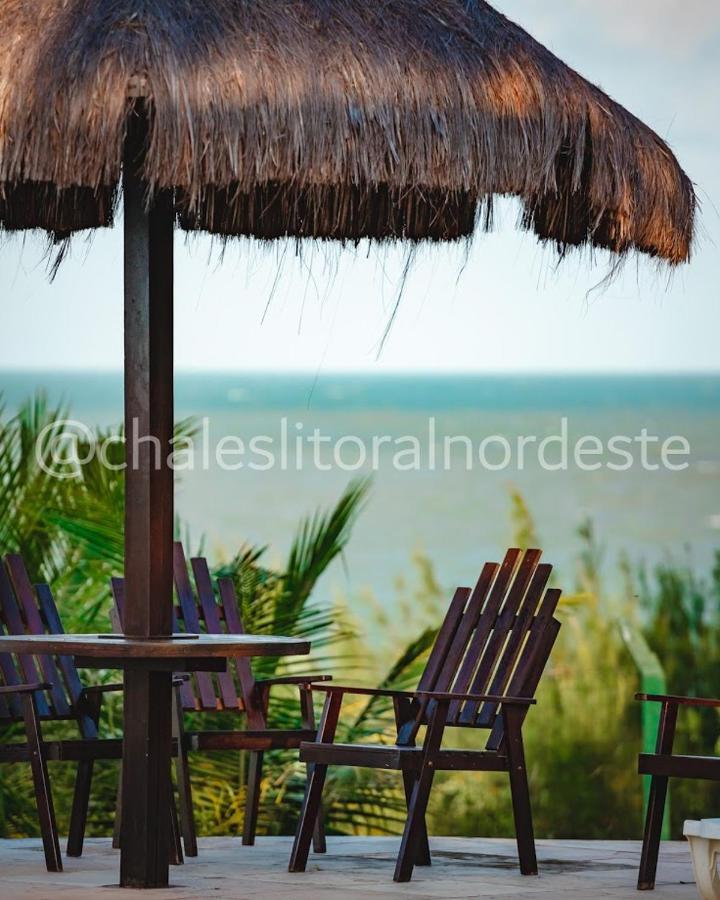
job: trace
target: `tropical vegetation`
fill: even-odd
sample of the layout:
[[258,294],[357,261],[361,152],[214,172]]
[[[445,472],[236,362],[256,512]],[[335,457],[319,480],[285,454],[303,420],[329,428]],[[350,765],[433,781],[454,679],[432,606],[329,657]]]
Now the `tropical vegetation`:
[[[564,626],[539,697],[542,714],[531,714],[526,727],[537,833],[549,837],[626,838],[640,835],[643,800],[635,759],[641,744],[640,709],[633,696],[640,682],[623,634],[634,628],[665,667],[672,691],[717,696],[720,665],[720,553],[713,570],[701,578],[689,564],[670,560],[652,570],[620,560],[624,590],[610,589],[603,554],[589,522],[579,526],[576,571],[559,573],[558,582],[569,590],[559,610]],[[312,670],[330,671],[336,676],[403,688],[414,685],[448,600],[447,585],[439,585],[430,559],[420,553],[412,560],[411,577],[397,581],[395,603],[383,604],[364,597],[365,619],[358,621],[351,598],[337,597],[331,605],[314,600],[316,581],[343,551],[368,494],[368,482],[351,483],[332,510],[316,512],[300,523],[285,566],[268,568],[264,548],[238,547],[230,558],[214,560],[214,573],[234,578],[247,626],[251,631],[303,635],[313,640]],[[38,436],[68,414],[37,395],[12,414],[0,406],[0,550],[22,550],[33,578],[51,583],[67,630],[102,630],[107,627],[110,575],[122,571],[122,472],[92,459],[79,478],[50,478],[36,449]],[[432,833],[512,835],[511,807],[504,777],[440,774],[429,814]],[[326,797],[331,831],[343,833],[394,833],[402,826],[404,799],[394,773],[353,769],[332,771]],[[241,829],[246,761],[241,753],[217,753],[192,756],[193,791],[199,830],[205,834],[237,833]],[[291,753],[269,754],[262,789],[260,832],[278,834],[292,832],[303,789],[303,771]],[[0,766],[0,836],[13,837],[37,833],[27,766]],[[384,700],[348,697],[339,734],[340,740],[393,740],[392,710]],[[677,747],[688,752],[720,752],[720,718],[714,710],[687,710],[681,719]],[[678,837],[684,817],[703,816],[720,805],[720,787],[686,781],[672,788],[672,834]],[[99,764],[92,801],[90,833],[107,834],[111,828],[117,782],[117,763]],[[510,496],[512,531],[519,546],[543,545],[521,496]],[[56,763],[50,771],[61,827],[66,826],[74,773],[71,765]],[[104,709],[102,726],[106,734],[122,734],[121,699],[110,699]],[[290,689],[273,708],[275,726],[297,721],[297,705]],[[119,428],[86,435],[75,450],[92,458],[92,443],[122,437]],[[269,660],[258,662],[258,674],[268,675],[288,664]],[[226,714],[205,717],[219,728],[236,725]],[[403,644],[407,621],[416,623],[416,633]],[[108,444],[120,462],[123,448],[118,440]],[[192,434],[193,422],[179,423],[178,434]],[[48,733],[73,727],[46,725]]]

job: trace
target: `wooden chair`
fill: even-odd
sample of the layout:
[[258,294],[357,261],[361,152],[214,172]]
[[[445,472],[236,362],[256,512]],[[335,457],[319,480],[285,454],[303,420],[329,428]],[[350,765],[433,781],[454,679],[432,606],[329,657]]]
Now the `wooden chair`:
[[[38,713],[36,696],[48,690],[51,685],[44,683],[22,684],[15,680],[19,677],[13,667],[11,677],[13,684],[3,684],[9,666],[8,660],[0,658],[0,728],[8,726],[12,721],[23,720],[25,733],[25,745],[10,743],[0,745],[0,761],[17,761],[21,758],[29,762],[31,767],[35,796],[47,870],[54,873],[63,870],[51,790]],[[18,760],[12,760],[9,755],[14,751],[18,754]]]
[[669,778],[674,777],[720,781],[720,757],[705,757],[674,754],[673,747],[678,711],[681,706],[720,708],[720,699],[691,698],[668,695],[653,695],[641,693],[636,695],[636,699],[645,702],[657,702],[662,704],[655,754],[639,754],[638,772],[642,775],[650,775],[651,779],[638,880],[638,890],[654,890],[665,805]]
[[[47,761],[77,762],[77,768],[67,845],[67,856],[81,856],[84,841],[94,764],[97,759],[122,759],[122,738],[100,738],[99,725],[103,695],[123,690],[122,684],[83,685],[72,656],[20,655],[16,659],[8,652],[0,655],[0,669],[9,690],[22,682],[43,685],[31,695],[39,722],[76,721],[80,738],[43,741],[37,728],[37,738],[28,738],[25,746],[17,743],[0,744],[0,762],[16,762],[30,760],[34,766],[45,766]],[[0,563],[0,634],[64,634],[64,629],[49,584],[32,584],[23,559],[19,554],[8,554]],[[52,824],[42,836],[46,844],[55,828],[48,782],[46,803],[37,787],[43,771],[39,770],[36,776],[36,792],[42,818]],[[170,813],[173,840],[171,862],[177,864],[183,861],[174,803]],[[0,710],[0,723],[13,721],[26,713],[11,699]],[[41,757],[35,760],[36,741],[41,741]],[[61,866],[59,851],[53,857],[53,865]]]
[[[0,762],[31,762],[47,863],[50,870],[59,872],[62,868],[46,765],[48,760],[74,761],[78,765],[67,847],[68,856],[81,856],[93,766],[96,759],[119,759],[123,748],[119,739],[100,739],[98,727],[102,698],[105,692],[122,690],[122,685],[84,686],[71,657],[13,655],[0,653],[0,669],[5,686],[0,691],[0,724],[24,720],[26,743],[0,744]],[[63,634],[63,627],[48,584],[32,584],[21,556],[12,553],[0,561],[0,634]],[[81,739],[43,741],[39,723],[75,720]]]
[[[197,850],[192,810],[187,753],[209,751],[249,751],[248,777],[242,843],[251,846],[255,841],[264,755],[265,751],[298,749],[301,743],[315,738],[316,730],[311,693],[308,686],[311,681],[327,680],[329,676],[283,676],[260,680],[254,678],[249,658],[238,658],[229,662],[228,672],[215,675],[199,672],[184,680],[178,688],[176,727],[182,752],[177,755],[177,780],[184,787],[180,795],[189,799],[181,804],[180,815],[186,854],[190,855]],[[232,579],[218,578],[216,595],[207,561],[203,558],[191,558],[194,589],[182,545],[177,542],[174,546],[174,575],[176,594],[173,630],[186,633],[245,634]],[[278,685],[295,685],[299,688],[302,728],[272,729],[268,727],[268,713],[271,688]],[[243,718],[246,727],[235,730],[186,730],[183,714],[232,712]],[[124,601],[123,579],[112,580],[113,597],[121,620]],[[322,816],[318,816],[314,837],[315,852],[326,852]]]
[[[538,874],[522,734],[522,725],[561,625],[553,616],[561,594],[557,589],[546,589],[552,566],[539,564],[540,551],[509,550],[502,565],[486,563],[474,590],[460,588],[456,591],[416,691],[410,692],[315,684],[314,689],[327,694],[316,742],[301,744],[300,759],[313,766],[289,865],[290,871],[304,871],[328,765],[345,765],[392,769],[402,772],[408,813],[394,875],[395,881],[410,881],[414,865],[431,864],[425,815],[435,771],[505,771],[509,775],[521,873],[525,875]],[[395,745],[337,744],[333,742],[343,697],[346,693],[393,698],[397,733]],[[443,749],[442,742],[446,727],[482,728],[490,732],[484,750]],[[415,744],[422,725],[427,726],[421,747]]]

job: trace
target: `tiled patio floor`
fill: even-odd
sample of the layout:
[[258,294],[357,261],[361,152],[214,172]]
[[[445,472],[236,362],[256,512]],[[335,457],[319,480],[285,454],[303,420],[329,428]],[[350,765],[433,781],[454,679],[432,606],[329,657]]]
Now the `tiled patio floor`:
[[[389,838],[329,838],[327,855],[311,857],[306,874],[288,874],[287,869],[291,838],[260,838],[255,848],[243,848],[237,838],[202,839],[199,857],[171,870],[173,888],[156,893],[158,900],[208,900],[215,897],[225,900],[327,900],[344,897],[383,900],[391,898],[462,900],[479,897],[596,900],[603,898],[640,898],[634,889],[640,846],[633,842],[539,841],[540,878],[524,878],[518,874],[513,841],[443,838],[432,840],[433,867],[416,869],[412,883],[397,886],[391,879],[398,840]],[[82,860],[65,859],[66,869],[61,875],[49,875],[45,870],[39,841],[0,841],[0,899],[5,900],[49,900],[56,897],[78,899],[128,897],[128,893],[111,886],[117,883],[119,858],[106,840],[88,841]],[[659,900],[697,897],[686,843],[664,844],[655,896]]]

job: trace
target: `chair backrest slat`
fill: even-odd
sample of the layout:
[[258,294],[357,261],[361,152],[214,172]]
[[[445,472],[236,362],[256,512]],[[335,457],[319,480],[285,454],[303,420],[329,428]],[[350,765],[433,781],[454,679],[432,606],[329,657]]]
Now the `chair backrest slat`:
[[[508,637],[492,679],[488,685],[487,692],[492,695],[501,695],[509,684],[524,645],[537,608],[552,572],[552,567],[548,565],[538,565],[524,599],[513,622],[508,628]],[[497,711],[497,704],[484,703],[476,719],[479,725],[489,727],[494,721]]]
[[[457,590],[448,614],[453,619],[449,630],[442,626],[436,639],[436,645],[441,635],[448,635],[442,642],[442,651],[433,657],[432,651],[426,667],[426,673],[431,660],[433,664],[433,670],[430,676],[424,677],[421,681],[424,690],[444,692],[449,690],[458,670],[462,663],[469,642],[477,625],[483,606],[499,568],[497,564],[487,563],[484,567],[474,589],[470,593],[467,589],[462,593]],[[401,745],[408,745],[413,743],[422,724],[427,722],[436,704],[431,701],[427,703],[422,703],[414,722],[408,724],[399,731],[397,742]],[[453,605],[463,597],[468,598],[464,609],[460,609],[459,616]]]
[[[3,682],[7,686],[12,686],[22,683],[22,680],[18,674],[12,655],[8,653],[0,653],[0,670]],[[18,696],[13,693],[2,698],[5,704],[0,707],[0,717],[5,718],[19,718],[22,714],[22,707],[21,702]],[[5,628],[1,616],[0,619],[0,635],[6,634]],[[2,563],[0,560],[0,568],[2,568]]]
[[[245,634],[233,581],[228,578],[218,578],[217,583],[217,595],[207,560],[201,557],[195,557],[190,560],[194,583],[194,588],[190,579],[185,555],[181,543],[176,541],[174,548],[174,567],[176,587],[179,603],[179,626],[189,632],[200,632],[204,626],[208,634]],[[245,711],[249,728],[267,728],[265,715],[248,658],[239,657],[229,662],[227,672],[219,673],[217,679],[219,690],[216,700],[216,709],[221,710]]]
[[[186,560],[181,544],[177,542],[174,545],[174,581],[179,604],[182,615],[182,624],[187,633],[200,634],[202,630],[197,607],[188,572]],[[218,709],[221,705],[217,696],[210,673],[198,671],[195,675],[197,690],[201,708],[208,710]]]
[[[25,627],[20,610],[6,566],[6,561],[0,564],[0,606],[5,627],[9,635],[20,635],[25,634]],[[28,683],[37,683],[43,681],[33,656],[29,655],[18,655],[17,659],[23,680]],[[51,711],[44,693],[38,690],[35,695],[38,714],[42,717],[50,717]]]
[[447,653],[443,666],[432,688],[436,691],[449,691],[462,663],[470,641],[477,626],[483,607],[496,575],[500,567],[493,563],[486,563],[471,595]]
[[[34,585],[48,633],[53,634],[64,634],[64,629],[49,585],[41,583]],[[72,702],[76,703],[82,694],[83,688],[78,672],[74,664],[73,657],[65,655],[57,657],[57,663],[62,673]]]
[[[263,729],[267,727],[265,714],[260,704],[250,660],[246,657],[236,657],[235,664],[241,689],[244,707],[246,711],[248,726],[252,729]],[[232,579],[226,577],[218,579],[218,587],[224,613],[227,630],[229,634],[241,635],[246,633],[240,614],[238,600]]]
[[[9,554],[6,558],[9,574],[24,613],[26,632],[35,635],[42,635],[47,632],[39,608],[38,599],[21,556],[17,554]],[[41,654],[36,657],[44,680],[50,684],[49,694],[56,714],[62,716],[69,715],[71,706],[53,656],[46,654]]]
[[516,668],[508,689],[517,695],[532,696],[537,686],[560,628],[560,623],[553,617],[561,596],[561,589],[552,588],[546,591],[539,608],[532,622],[525,651]]
[[[513,579],[505,588],[502,606],[493,612],[493,620],[491,630],[486,639],[479,658],[475,675],[471,682],[469,692],[478,694],[487,692],[497,659],[507,637],[508,630],[512,627],[518,609],[525,595],[540,558],[540,551],[528,550],[523,557]],[[469,721],[475,716],[476,708],[475,704],[467,704],[472,711],[464,721]]]
[[[217,603],[207,562],[204,558],[192,558],[191,563],[198,596],[207,632],[211,634],[223,634],[225,630],[222,624],[220,616],[220,608]],[[217,678],[221,693],[224,708],[231,710],[239,708],[238,696],[231,671],[218,673]]]
[[[512,549],[507,552],[496,576],[487,600],[482,610],[478,623],[452,689],[458,693],[468,693],[477,667],[477,662],[495,625],[497,615],[522,555],[519,550]],[[462,708],[462,702],[453,702],[449,708],[448,721],[456,722]]]
[[[510,549],[501,564],[486,563],[474,590],[459,588],[455,593],[417,689],[444,692],[533,698],[561,625],[553,616],[562,592],[547,588],[552,570],[551,566],[540,563],[540,551]],[[484,728],[490,732],[486,749],[496,751],[501,748],[504,738],[504,726],[496,703],[455,701],[448,706],[447,725]],[[396,742],[401,745],[413,744],[421,725],[426,721],[435,704],[417,701],[415,720],[402,726]]]
[[[561,627],[560,622],[552,616],[559,601],[562,592],[558,589],[551,589],[547,591],[540,610],[535,618],[531,627],[526,650],[515,671],[507,690],[509,695],[533,697],[537,688]],[[501,746],[504,736],[503,724],[500,717],[496,717],[486,746],[488,750],[496,750]]]
[[[38,713],[44,719],[76,719],[82,738],[93,739],[98,736],[98,726],[82,703],[84,689],[72,656],[55,656],[48,654],[26,655],[0,654],[0,667],[5,683],[9,685],[41,681],[47,682],[50,686],[49,691],[37,692],[35,696]],[[0,563],[0,632],[17,635],[30,634],[64,634],[64,628],[49,585],[43,583],[32,584],[23,559],[19,554],[8,554]],[[19,699],[11,695],[8,704],[10,713],[15,719],[23,713]]]
[[471,594],[471,589],[461,587],[456,590],[445,618],[439,630],[429,656],[418,686],[419,690],[431,690],[435,684],[446,659],[447,653],[451,645],[464,612],[465,607]]
[[[94,739],[98,737],[99,733],[97,724],[93,719],[79,704],[84,689],[72,656],[61,655],[56,658],[56,662],[62,676],[70,699],[70,703],[77,715],[78,726],[84,739]],[[49,585],[41,583],[34,585],[47,630],[51,634],[64,634],[64,628]]]

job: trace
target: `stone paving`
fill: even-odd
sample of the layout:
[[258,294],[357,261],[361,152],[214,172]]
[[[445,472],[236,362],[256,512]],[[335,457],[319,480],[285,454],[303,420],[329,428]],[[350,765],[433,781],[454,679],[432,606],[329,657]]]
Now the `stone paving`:
[[[200,855],[171,870],[171,889],[155,892],[159,900],[261,900],[319,900],[337,898],[444,900],[467,900],[471,898],[576,898],[580,900],[639,898],[635,885],[640,846],[635,842],[567,841],[538,841],[540,876],[525,878],[518,873],[514,841],[442,838],[432,839],[433,867],[417,869],[410,884],[398,885],[391,881],[398,838],[329,838],[326,856],[311,856],[306,874],[288,874],[287,869],[291,838],[259,838],[256,847],[243,848],[238,838],[209,838],[200,840]],[[117,887],[119,856],[107,840],[89,840],[81,859],[65,859],[65,871],[57,876],[46,873],[39,840],[0,841],[0,899],[5,900],[37,900],[129,897]],[[656,891],[653,896],[660,900],[697,897],[686,843],[666,843],[662,848]]]

